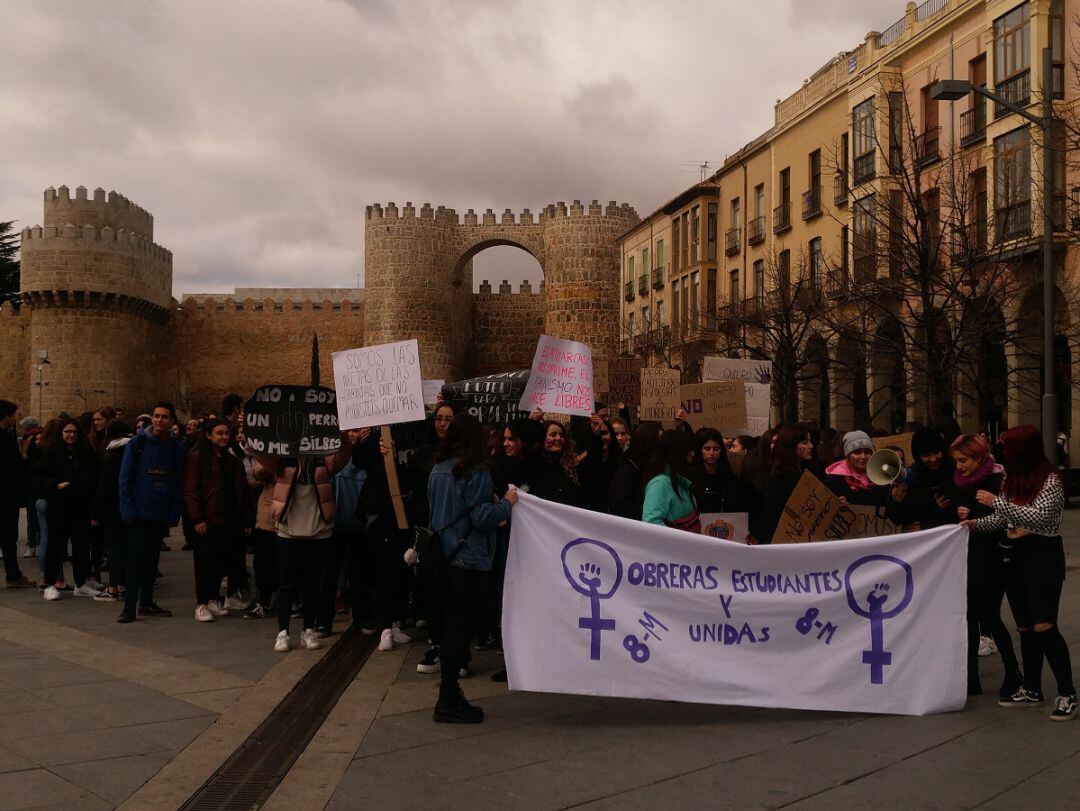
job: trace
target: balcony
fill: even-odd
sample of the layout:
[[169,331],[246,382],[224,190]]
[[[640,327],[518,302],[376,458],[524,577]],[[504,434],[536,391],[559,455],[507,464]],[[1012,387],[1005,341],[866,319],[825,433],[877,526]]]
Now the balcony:
[[658,267],[652,271],[651,277],[652,289],[659,290],[663,288],[665,283],[664,272],[664,267]]
[[915,156],[919,167],[926,167],[940,160],[940,125],[927,130],[915,138]]
[[743,299],[742,304],[742,311],[744,320],[750,323],[762,323],[764,319],[764,294]]
[[[995,86],[995,92],[1000,96],[1015,105],[1025,108],[1030,102],[1030,71],[1026,71],[1016,75]],[[1009,110],[1001,105],[995,104],[995,119],[1009,114]]]
[[628,302],[632,302],[635,298],[633,286],[633,281],[629,282],[626,282],[624,286],[624,300]]
[[826,296],[831,300],[839,299],[846,295],[850,286],[850,281],[847,266],[829,268],[826,277]]
[[820,185],[803,193],[802,198],[802,219],[805,221],[814,218],[822,213],[821,202],[821,192]]
[[981,257],[986,254],[987,244],[987,222],[984,216],[971,223],[967,223],[956,229],[953,236],[954,240],[951,257],[953,265],[963,265],[970,261]]
[[847,171],[838,171],[834,176],[834,204],[838,206],[846,205],[848,201],[849,191]]
[[802,285],[797,289],[794,302],[795,306],[805,311],[813,310],[819,307],[822,302],[822,291],[815,285],[807,283]]
[[1027,200],[996,209],[996,218],[998,239],[1004,241],[1022,238],[1030,236],[1032,227],[1031,220],[1031,201]]
[[986,136],[986,107],[985,100],[981,97],[976,97],[975,103],[973,107],[961,113],[960,121],[961,125],[961,145],[965,147],[982,142]]
[[747,240],[750,245],[757,245],[764,241],[765,235],[765,216],[761,215],[749,221],[748,226],[748,235]]
[[718,317],[721,322],[742,321],[742,302],[737,301],[719,306],[717,313]]
[[647,274],[643,274],[638,277],[638,295],[643,297],[648,294],[649,285],[648,284],[649,278]]
[[790,212],[791,207],[790,201],[786,201],[773,209],[773,230],[774,234],[780,234],[792,228]]
[[854,161],[854,182],[856,186],[873,180],[876,176],[875,153],[871,151],[863,155],[856,157]]
[[725,233],[725,255],[730,256],[738,254],[740,250],[740,230],[737,226],[729,229]]

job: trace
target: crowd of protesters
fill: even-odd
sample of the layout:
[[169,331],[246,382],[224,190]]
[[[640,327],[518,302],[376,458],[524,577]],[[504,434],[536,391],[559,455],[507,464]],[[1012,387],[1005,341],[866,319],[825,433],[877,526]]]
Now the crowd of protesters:
[[[868,474],[873,431],[837,432],[808,424],[783,424],[759,436],[726,437],[710,426],[692,427],[678,411],[673,428],[633,422],[628,409],[598,405],[591,418],[547,419],[540,412],[491,427],[441,401],[428,416],[426,434],[406,460],[371,429],[344,432],[340,449],[326,458],[275,459],[253,452],[243,436],[239,395],[229,395],[218,412],[179,425],[173,404],[160,402],[130,425],[121,411],[106,407],[77,417],[63,414],[41,426],[31,417],[18,422],[17,405],[0,399],[0,536],[8,588],[38,589],[47,602],[71,595],[120,604],[119,623],[171,615],[154,597],[160,557],[171,528],[179,525],[194,562],[194,620],[211,623],[235,612],[247,619],[277,618],[276,651],[292,649],[291,620],[300,619],[299,647],[315,650],[332,631],[335,614],[348,613],[364,634],[378,634],[380,651],[414,641],[405,628],[425,629],[430,645],[416,666],[419,673],[442,674],[435,721],[476,723],[484,713],[465,699],[458,682],[470,673],[470,650],[502,649],[500,614],[513,508],[521,491],[551,501],[700,534],[702,513],[748,513],[750,544],[771,544],[788,500],[806,470],[818,476],[845,504],[871,506],[906,532],[960,522],[968,528],[968,693],[980,694],[979,657],[998,653],[1004,669],[998,704],[1009,707],[1042,705],[1042,661],[1049,663],[1059,693],[1050,718],[1069,721],[1077,712],[1069,649],[1057,625],[1065,562],[1060,525],[1066,498],[1060,471],[1045,457],[1038,429],[1022,425],[1004,432],[993,447],[984,435],[961,433],[954,421],[903,427],[913,435],[906,473],[891,484],[875,484]],[[396,517],[386,465],[395,460],[409,527],[402,530]],[[27,561],[36,558],[32,580],[19,568],[19,511],[26,511]],[[1000,612],[1006,598],[1019,635],[1020,658]]]

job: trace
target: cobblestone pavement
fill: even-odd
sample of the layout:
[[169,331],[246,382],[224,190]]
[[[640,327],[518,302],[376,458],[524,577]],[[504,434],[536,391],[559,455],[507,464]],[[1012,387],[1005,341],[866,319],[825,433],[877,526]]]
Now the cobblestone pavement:
[[[485,709],[488,719],[480,726],[435,725],[430,718],[438,678],[415,673],[424,646],[418,643],[387,653],[374,653],[265,807],[282,809],[388,807],[452,808],[679,807],[800,808],[1075,808],[1080,794],[1080,724],[1050,724],[1046,709],[1002,710],[994,702],[1000,669],[994,656],[980,662],[986,695],[971,700],[964,711],[922,718],[758,709],[511,692],[488,678],[502,663],[495,652],[478,653],[464,691]],[[193,622],[191,559],[172,538],[173,552],[163,554],[159,602],[176,611],[174,618],[115,624],[117,605],[70,597],[46,604],[35,591],[0,591],[0,809],[52,807],[176,809],[253,730],[324,651],[273,653],[274,621],[244,621],[235,615],[207,625]],[[1080,662],[1080,589],[1071,577],[1062,600],[1061,627]],[[1070,574],[1080,566],[1080,510],[1066,514]]]

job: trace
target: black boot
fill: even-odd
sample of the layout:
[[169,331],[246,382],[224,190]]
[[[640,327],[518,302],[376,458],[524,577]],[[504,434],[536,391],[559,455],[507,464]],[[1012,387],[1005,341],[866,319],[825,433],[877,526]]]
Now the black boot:
[[483,722],[484,714],[482,709],[470,704],[459,690],[456,696],[448,697],[440,697],[435,707],[433,717],[435,722],[448,723],[460,723],[475,724]]

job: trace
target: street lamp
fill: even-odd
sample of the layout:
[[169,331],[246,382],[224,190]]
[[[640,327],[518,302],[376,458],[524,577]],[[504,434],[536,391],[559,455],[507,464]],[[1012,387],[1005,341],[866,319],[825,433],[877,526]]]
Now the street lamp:
[[1044,382],[1042,400],[1042,429],[1045,453],[1056,466],[1057,452],[1057,417],[1053,350],[1054,326],[1053,219],[1053,203],[1050,191],[1051,181],[1051,131],[1053,122],[1052,61],[1050,48],[1044,48],[1042,56],[1042,116],[1037,116],[984,87],[974,85],[969,81],[952,79],[940,80],[930,85],[929,94],[931,99],[939,101],[956,101],[973,92],[986,97],[1002,107],[1039,126],[1042,132],[1042,170],[1043,174],[1042,205],[1043,232],[1042,237],[1043,292],[1044,327],[1043,332],[1043,350]]

